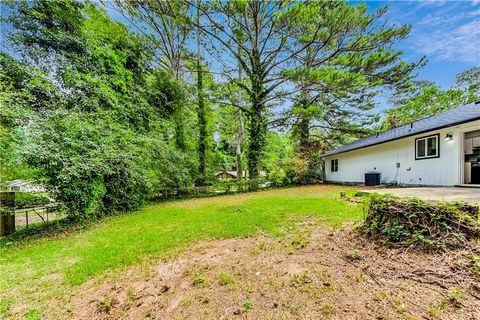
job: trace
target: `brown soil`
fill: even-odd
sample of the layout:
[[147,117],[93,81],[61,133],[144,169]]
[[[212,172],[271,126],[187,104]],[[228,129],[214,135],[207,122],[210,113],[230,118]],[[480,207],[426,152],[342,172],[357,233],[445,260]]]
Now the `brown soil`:
[[99,281],[93,280],[83,285],[78,293],[74,294],[68,308],[69,318],[86,319],[366,319],[480,319],[480,285],[468,266],[460,264],[460,258],[465,255],[460,251],[444,253],[428,253],[402,249],[387,248],[371,242],[355,234],[349,229],[335,231],[306,222],[297,229],[292,229],[289,236],[279,238],[263,235],[251,238],[208,241],[198,243],[174,261],[152,263],[132,268],[112,279]]

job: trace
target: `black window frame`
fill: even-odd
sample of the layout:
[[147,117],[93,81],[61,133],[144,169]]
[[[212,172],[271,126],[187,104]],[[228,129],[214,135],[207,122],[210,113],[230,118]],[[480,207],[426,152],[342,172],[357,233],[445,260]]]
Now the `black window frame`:
[[332,159],[330,165],[331,172],[338,172],[338,159]]
[[[420,160],[433,159],[440,158],[440,134],[438,133],[436,134],[430,135],[417,138],[415,140],[414,148],[415,160]],[[425,151],[427,152],[428,145],[427,140],[428,142],[428,138],[433,138],[431,137],[436,137],[437,145],[437,152],[435,156],[428,156],[426,155],[422,157],[418,157],[417,147],[418,143],[418,140],[425,140]]]

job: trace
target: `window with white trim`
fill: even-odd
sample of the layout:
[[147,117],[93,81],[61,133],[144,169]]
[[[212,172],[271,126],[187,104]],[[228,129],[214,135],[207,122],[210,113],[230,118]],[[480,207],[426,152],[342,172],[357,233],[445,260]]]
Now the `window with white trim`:
[[331,162],[331,172],[338,172],[338,159],[332,159]]
[[440,154],[439,153],[439,134],[434,135],[415,139],[415,158],[416,160],[432,158],[438,158]]

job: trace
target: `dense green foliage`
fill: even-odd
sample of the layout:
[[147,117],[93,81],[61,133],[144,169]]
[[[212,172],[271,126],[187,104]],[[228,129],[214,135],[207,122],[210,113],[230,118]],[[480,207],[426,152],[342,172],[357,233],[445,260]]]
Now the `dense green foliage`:
[[413,122],[429,116],[437,114],[449,109],[457,107],[461,105],[473,102],[480,101],[480,67],[474,67],[457,75],[456,82],[450,89],[443,90],[433,82],[429,81],[415,81],[409,86],[401,90],[398,90],[392,98],[394,108],[387,110],[385,119],[380,126],[381,130],[389,129]]
[[[412,76],[412,71],[424,63],[424,59],[413,63],[408,63],[403,60],[400,50],[395,49],[394,45],[409,35],[410,29],[409,25],[387,25],[379,23],[387,10],[383,7],[371,12],[365,3],[351,5],[346,2],[335,2],[313,1],[306,5],[298,2],[291,10],[302,13],[294,19],[297,46],[309,46],[293,58],[297,63],[294,69],[284,71],[299,92],[294,100],[292,108],[288,111],[289,117],[293,123],[293,133],[298,154],[303,159],[308,162],[311,168],[318,166],[317,160],[320,152],[339,142],[345,142],[349,138],[362,136],[369,132],[369,126],[375,118],[369,112],[375,105],[375,97],[386,88],[403,87]],[[305,176],[306,183],[315,181],[315,171]]]
[[[177,137],[172,129],[178,107],[187,103],[186,90],[183,84],[171,78],[170,74],[157,70],[152,70],[149,64],[152,53],[146,39],[132,33],[122,24],[112,21],[103,10],[95,6],[74,1],[57,2],[40,1],[32,3],[15,4],[18,13],[7,19],[15,28],[10,37],[15,49],[27,63],[31,63],[30,73],[37,74],[38,80],[34,82],[20,72],[9,72],[2,79],[8,85],[27,86],[27,92],[6,108],[10,113],[21,110],[25,123],[21,131],[23,140],[22,155],[24,163],[38,170],[37,176],[50,190],[64,207],[69,215],[78,217],[104,214],[119,210],[130,210],[138,208],[146,198],[162,189],[186,188],[192,180],[190,172],[192,164],[188,162],[189,155],[176,149]],[[20,64],[4,54],[2,60],[13,67]],[[18,128],[18,121],[14,121],[17,127],[11,125],[6,129],[12,136]]]

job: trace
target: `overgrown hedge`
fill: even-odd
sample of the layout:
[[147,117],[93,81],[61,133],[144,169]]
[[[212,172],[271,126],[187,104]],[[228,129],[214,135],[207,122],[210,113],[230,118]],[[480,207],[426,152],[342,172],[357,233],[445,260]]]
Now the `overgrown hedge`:
[[460,202],[442,203],[427,202],[416,198],[402,199],[388,195],[371,194],[367,199],[366,215],[362,230],[367,234],[373,237],[378,238],[390,243],[405,245],[420,244],[439,248],[465,246],[472,238],[480,238],[480,232],[479,207]]

